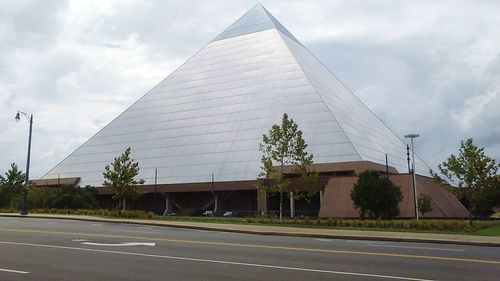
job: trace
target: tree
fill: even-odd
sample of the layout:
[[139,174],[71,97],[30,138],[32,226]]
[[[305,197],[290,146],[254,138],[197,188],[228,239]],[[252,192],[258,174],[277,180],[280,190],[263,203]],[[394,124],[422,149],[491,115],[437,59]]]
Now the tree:
[[4,204],[9,204],[10,208],[14,208],[14,202],[15,198],[22,194],[24,186],[25,178],[25,174],[19,170],[17,165],[13,162],[10,169],[4,175],[0,175],[0,188],[2,189],[2,193],[5,201]]
[[295,166],[295,172],[301,175],[301,179],[310,174],[308,170],[307,166],[313,163],[313,156],[306,151],[307,145],[302,136],[302,131],[298,129],[298,125],[284,113],[282,119],[281,125],[274,124],[268,134],[264,134],[262,141],[259,146],[259,150],[263,153],[261,160],[261,172],[259,175],[258,185],[260,190],[264,190],[265,194],[269,191],[279,193],[280,199],[280,204],[279,208],[280,216],[280,222],[282,222],[283,204],[283,192],[287,191],[291,181],[285,177],[284,170],[285,165],[291,165]]
[[[447,160],[438,165],[439,172],[453,185],[456,186],[455,194],[464,194],[467,204],[466,204],[469,211],[469,219],[471,226],[474,211],[482,211],[490,209],[499,203],[500,191],[500,175],[498,175],[498,170],[500,166],[495,163],[495,160],[486,155],[483,148],[480,148],[473,144],[473,139],[471,138],[461,142],[458,156],[451,154]],[[445,183],[445,180],[435,173],[430,171],[434,178],[441,183]]]
[[314,195],[318,192],[317,186],[318,180],[319,182],[320,177],[319,173],[315,171],[311,171],[307,169],[303,171],[300,171],[302,169],[299,167],[300,177],[299,182],[298,182],[302,189],[301,190],[302,192],[296,195],[295,198],[297,199],[304,198],[309,204],[311,200]]
[[114,193],[113,198],[121,204],[122,210],[126,210],[126,204],[127,200],[134,200],[142,196],[143,192],[139,185],[145,183],[142,179],[138,181],[134,179],[139,174],[139,163],[130,158],[130,153],[131,149],[129,146],[119,157],[115,158],[113,163],[105,166],[105,171],[102,173],[105,179],[103,186],[110,188]]
[[431,195],[427,193],[421,193],[418,197],[418,210],[424,217],[425,213],[427,213],[433,210],[433,201]]
[[381,177],[380,173],[376,171],[366,171],[360,174],[357,182],[352,190],[350,195],[355,209],[360,209],[360,217],[363,218],[367,215],[371,218],[379,218],[388,219],[393,218],[399,215],[399,204],[403,198],[400,188],[392,183],[387,177]]

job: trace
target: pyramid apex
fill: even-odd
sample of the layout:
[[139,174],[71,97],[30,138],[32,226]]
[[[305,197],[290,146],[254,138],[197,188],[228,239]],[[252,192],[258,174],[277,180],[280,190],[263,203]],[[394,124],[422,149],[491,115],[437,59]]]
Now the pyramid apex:
[[298,42],[298,40],[273,16],[267,11],[261,3],[258,3],[254,6],[236,21],[215,38],[213,41],[221,40],[265,30],[275,28],[292,39]]

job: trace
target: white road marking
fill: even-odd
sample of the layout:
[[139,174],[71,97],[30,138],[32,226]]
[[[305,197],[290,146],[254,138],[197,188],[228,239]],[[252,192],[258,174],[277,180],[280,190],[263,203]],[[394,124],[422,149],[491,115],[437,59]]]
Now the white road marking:
[[[340,240],[347,243],[360,244],[382,244],[383,242],[378,241],[374,241],[358,240],[348,240],[342,239],[344,240]],[[333,241],[333,239],[330,240]]]
[[88,239],[84,239],[78,238],[76,239],[72,239],[73,242],[84,242],[88,241]]
[[89,225],[96,226],[102,226],[102,224],[96,223],[92,223]]
[[365,246],[376,247],[383,247],[394,248],[413,249],[433,250],[446,251],[466,252],[465,251],[464,249],[460,249],[442,248],[429,247],[409,246],[392,245],[374,244],[368,244]]
[[[412,246],[392,245],[388,245],[383,243],[385,242],[371,241],[349,241],[347,242],[352,243],[363,244],[364,246],[375,247],[383,247],[392,248],[413,249],[433,250],[446,251],[465,252],[465,250],[463,249],[442,248],[432,247]],[[325,242],[332,242],[335,240],[331,239],[317,238],[314,240]]]
[[0,268],[0,272],[18,273],[19,274],[29,274],[29,272],[16,270],[6,269]]
[[72,247],[51,245],[27,243],[15,242],[10,242],[0,241],[0,244],[26,246],[70,250],[89,252],[94,252],[134,256],[158,258],[176,260],[221,264],[249,267],[276,269],[293,271],[297,271],[341,275],[357,276],[373,278],[393,279],[397,280],[420,281],[437,281],[430,279],[426,279],[389,275],[384,275],[365,273],[338,271],[317,269],[307,268],[293,267],[274,265],[261,264],[238,262],[220,260],[216,260],[196,258],[173,256],[138,253],[95,249]]
[[80,244],[82,244],[86,245],[101,246],[113,247],[132,246],[146,246],[153,247],[157,244],[156,243],[138,242],[132,242],[114,243],[102,243],[88,242],[84,242]]
[[135,233],[152,234],[162,234],[161,232],[155,231],[157,232],[153,231],[141,231],[135,230],[137,231],[131,230],[119,230],[111,229],[107,231],[114,232],[124,232]]

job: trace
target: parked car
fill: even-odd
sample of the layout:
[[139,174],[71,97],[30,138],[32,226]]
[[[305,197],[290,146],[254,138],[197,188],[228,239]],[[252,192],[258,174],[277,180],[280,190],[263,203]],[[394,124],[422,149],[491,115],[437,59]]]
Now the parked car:
[[213,216],[214,214],[215,213],[211,210],[207,210],[203,212],[202,215],[205,216]]
[[226,211],[223,215],[223,217],[229,217],[236,216],[236,212],[232,211]]

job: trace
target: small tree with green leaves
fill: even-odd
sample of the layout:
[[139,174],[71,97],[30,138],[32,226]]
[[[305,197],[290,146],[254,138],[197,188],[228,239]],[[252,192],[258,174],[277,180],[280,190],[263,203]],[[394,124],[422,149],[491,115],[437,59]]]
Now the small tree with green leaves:
[[25,179],[25,175],[22,171],[18,169],[18,166],[13,162],[10,169],[4,175],[0,175],[0,184],[1,192],[3,195],[5,202],[3,202],[4,205],[9,204],[10,208],[14,208],[14,203],[15,199],[21,195],[23,191]]
[[360,210],[360,217],[364,219],[366,215],[371,218],[377,218],[390,219],[399,215],[399,204],[403,198],[400,188],[392,183],[386,176],[382,177],[378,171],[366,171],[360,174],[357,182],[351,191],[350,197],[352,198],[354,208]]
[[303,198],[308,202],[310,202],[313,196],[318,192],[317,185],[320,178],[319,173],[315,171],[308,170],[300,171],[301,167],[299,167],[300,177],[298,184],[300,185],[301,189],[301,193],[298,194],[294,197],[297,199]]
[[426,193],[421,193],[418,197],[418,201],[417,199],[418,205],[418,210],[424,217],[425,213],[431,212],[433,209],[433,202],[432,197],[430,194]]
[[258,185],[259,189],[265,191],[258,194],[265,194],[269,192],[279,193],[280,199],[279,211],[280,215],[280,222],[282,222],[283,212],[283,193],[288,190],[291,181],[285,177],[284,168],[287,165],[295,166],[295,171],[300,174],[303,178],[311,173],[308,170],[307,166],[313,163],[313,155],[306,151],[307,145],[302,136],[302,131],[298,129],[298,125],[284,112],[282,119],[281,125],[274,124],[268,134],[263,134],[263,139],[258,148],[262,152],[261,165],[261,173],[259,174]]
[[113,199],[118,200],[119,206],[121,203],[121,209],[126,211],[126,202],[134,200],[142,196],[143,192],[142,188],[139,185],[144,183],[144,180],[136,180],[135,178],[139,172],[139,163],[130,158],[131,147],[129,147],[109,165],[106,165],[103,174],[105,179],[103,186],[110,188],[114,193]]
[[467,202],[469,213],[469,219],[471,226],[474,210],[480,210],[478,211],[489,209],[499,203],[500,189],[498,170],[500,166],[496,164],[495,160],[486,155],[483,148],[479,148],[473,143],[473,139],[471,138],[461,142],[458,156],[451,154],[447,160],[438,165],[438,169],[445,179],[432,171],[430,172],[436,180],[444,184],[446,178],[452,185],[457,186],[455,194],[460,193],[464,194]]

